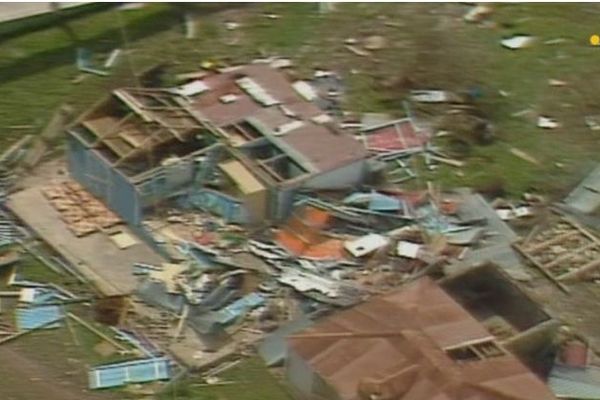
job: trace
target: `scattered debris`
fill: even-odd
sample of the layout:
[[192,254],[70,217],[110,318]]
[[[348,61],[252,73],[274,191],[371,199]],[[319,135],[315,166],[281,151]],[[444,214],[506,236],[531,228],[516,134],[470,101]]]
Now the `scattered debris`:
[[359,258],[369,254],[387,245],[388,243],[388,239],[381,235],[372,233],[357,239],[345,242],[345,249],[353,255],[354,257]]
[[122,49],[117,48],[112,51],[108,57],[103,65],[105,69],[109,69],[113,67],[122,53]]
[[424,103],[442,103],[451,101],[453,97],[451,93],[445,91],[439,90],[412,90],[411,93],[411,99],[414,101]]
[[512,147],[511,149],[510,147],[510,152],[514,155],[528,162],[536,165],[540,165],[540,162],[535,158],[522,150]]
[[160,380],[169,380],[172,374],[171,361],[164,356],[159,358],[151,358],[112,364],[103,365],[90,369],[88,376],[90,389],[100,389],[111,388],[133,383],[142,383]]
[[196,24],[195,17],[192,13],[188,12],[185,12],[183,16],[184,20],[185,34],[186,39],[192,39],[196,37]]
[[557,222],[534,235],[528,238],[526,242],[515,244],[515,248],[522,254],[535,266],[562,289],[568,291],[564,283],[579,279],[596,279],[592,277],[598,276],[598,269],[600,265],[600,239],[576,223],[567,218],[560,218]]
[[100,76],[109,76],[110,74],[108,71],[99,69],[95,67],[92,61],[92,53],[89,49],[83,48],[77,48],[76,59],[76,65],[79,71],[89,73]]
[[568,41],[567,39],[563,38],[554,38],[556,39],[551,39],[544,42],[544,44],[549,45],[554,45],[564,43]]
[[584,116],[584,121],[586,125],[589,129],[593,131],[597,131],[600,130],[600,116]]
[[73,181],[67,181],[62,183],[49,186],[42,189],[44,195],[55,209],[60,213],[63,220],[74,234],[79,237],[88,235],[97,231],[113,227],[121,223],[120,219],[101,202],[88,193],[80,184]]
[[369,51],[365,50],[363,50],[353,45],[345,45],[345,48],[356,55],[363,57],[370,57],[371,55],[371,53]]
[[137,10],[144,8],[146,5],[146,3],[134,2],[129,2],[120,5],[116,8],[120,11],[124,11]]
[[407,241],[399,241],[397,245],[396,251],[398,256],[413,259],[417,258],[422,245],[414,243]]
[[366,50],[374,51],[383,49],[387,46],[387,42],[385,38],[383,36],[377,35],[373,35],[364,39],[363,46]]
[[506,48],[513,50],[521,49],[529,47],[535,42],[535,37],[527,35],[516,35],[509,38],[501,40],[501,45]]
[[549,85],[555,87],[563,87],[568,85],[568,82],[562,80],[554,79],[549,79],[548,82]]
[[109,235],[109,238],[116,244],[119,249],[126,249],[133,246],[137,244],[138,242],[134,237],[126,232],[120,231],[113,234]]
[[539,116],[537,122],[537,127],[544,129],[555,129],[561,126],[560,125],[555,119],[549,117],[543,116]]
[[131,351],[116,341],[105,334],[101,332],[85,321],[72,313],[67,313],[67,317],[73,320],[85,328],[99,337],[112,345],[116,348],[126,353],[130,353]]
[[467,13],[462,17],[466,22],[470,22],[479,23],[483,21],[489,17],[493,13],[493,9],[487,5],[475,5],[469,9]]
[[239,23],[232,21],[226,21],[225,24],[226,29],[230,31],[238,29],[241,25]]
[[42,305],[40,306],[34,306],[26,308],[18,308],[16,311],[16,318],[18,329],[21,331],[25,330],[44,329],[58,328],[60,325],[59,321],[64,318],[63,312],[59,306],[48,306]]
[[581,181],[579,185],[570,192],[563,202],[571,210],[585,214],[591,214],[597,211],[600,206],[600,165],[596,165],[586,177]]

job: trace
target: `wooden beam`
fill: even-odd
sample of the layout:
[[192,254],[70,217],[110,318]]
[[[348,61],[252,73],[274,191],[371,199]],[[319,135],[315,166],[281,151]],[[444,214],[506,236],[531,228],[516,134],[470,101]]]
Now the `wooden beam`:
[[600,244],[600,239],[594,235],[574,221],[569,218],[565,218],[565,220],[577,229],[585,236],[594,242]]
[[544,264],[544,267],[547,269],[551,268],[567,260],[580,253],[596,246],[599,246],[598,243],[592,242],[580,247],[573,250],[569,250],[568,252],[557,257],[548,263]]
[[99,134],[97,139],[96,142],[91,146],[96,147],[98,143],[105,139],[113,137],[116,137],[120,134],[119,129],[135,115],[132,111],[124,117],[111,127],[111,128],[108,133],[107,133],[101,136]]
[[491,342],[496,344],[497,345],[495,342],[495,337],[493,336],[489,336],[483,338],[475,339],[459,343],[459,344],[454,345],[446,347],[443,348],[444,351],[448,351],[466,347],[468,347],[479,344]]
[[570,293],[570,289],[565,285],[561,282],[556,279],[549,271],[545,269],[543,265],[534,258],[524,249],[520,245],[515,243],[513,246],[518,251],[537,268],[548,278],[554,283],[562,290],[566,293]]
[[567,239],[581,234],[580,230],[574,229],[573,231],[567,232],[554,237],[541,243],[526,248],[525,250],[530,254],[537,252],[552,245],[557,244]]
[[131,350],[125,347],[116,341],[105,334],[101,332],[85,321],[78,317],[72,313],[68,313],[67,316],[99,337],[112,345],[116,348],[125,352],[131,352]]
[[400,331],[377,331],[373,332],[334,332],[312,333],[308,333],[291,335],[288,337],[295,339],[308,339],[331,338],[337,339],[348,338],[369,338],[388,337],[392,337],[402,335]]
[[583,275],[599,267],[600,267],[600,258],[596,258],[598,259],[593,260],[574,270],[561,275],[557,279],[563,281],[581,277]]
[[9,341],[13,340],[17,338],[25,335],[29,333],[34,332],[45,327],[61,321],[64,317],[61,316],[61,317],[54,320],[48,321],[32,329],[26,330],[21,331],[4,338],[0,340],[0,344],[3,344]]

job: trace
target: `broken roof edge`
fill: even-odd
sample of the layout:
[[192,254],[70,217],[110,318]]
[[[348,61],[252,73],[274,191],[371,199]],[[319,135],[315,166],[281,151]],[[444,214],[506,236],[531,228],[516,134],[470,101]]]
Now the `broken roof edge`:
[[396,119],[379,124],[368,127],[369,128],[360,129],[360,133],[365,133],[367,134],[372,131],[402,123],[408,122],[412,125],[416,127],[418,127],[415,123],[414,119],[411,117],[406,116],[408,117],[404,117],[397,119]]
[[463,268],[456,269],[448,275],[436,281],[440,286],[444,290],[453,297],[443,285],[456,279],[460,279],[466,275],[472,273],[486,273],[485,270],[491,270],[499,275],[506,280],[510,284],[512,288],[516,289],[521,295],[532,303],[537,305],[542,312],[548,317],[543,323],[554,320],[554,319],[546,307],[534,298],[524,287],[521,281],[515,279],[504,269],[493,261],[488,261],[481,264],[471,265],[467,265]]
[[[159,165],[145,171],[139,173],[130,177],[130,182],[131,182],[137,185],[142,183],[147,180],[153,178],[156,174],[160,173],[165,166]],[[175,163],[178,164],[184,162],[218,148],[225,148],[224,144],[218,141],[204,148],[194,151],[183,156],[178,157],[178,161]]]
[[249,123],[267,138],[270,142],[281,150],[295,162],[299,164],[303,168],[310,174],[319,172],[319,169],[304,156],[291,146],[275,136],[274,131],[265,126],[261,121],[254,117],[249,117],[244,120]]

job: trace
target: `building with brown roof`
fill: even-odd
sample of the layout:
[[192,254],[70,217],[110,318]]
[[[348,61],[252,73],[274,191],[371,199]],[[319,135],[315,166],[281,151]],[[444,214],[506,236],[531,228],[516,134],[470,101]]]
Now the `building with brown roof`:
[[512,354],[502,347],[484,327],[432,280],[426,277],[413,282],[395,292],[374,298],[353,308],[338,313],[289,338],[289,346],[286,364],[286,377],[301,398],[313,400],[489,400],[551,400],[556,398],[545,384]]
[[201,204],[232,222],[247,222],[284,218],[290,209],[295,194],[299,189],[343,188],[358,184],[365,176],[367,152],[363,144],[351,136],[338,130],[335,121],[315,104],[315,96],[305,82],[291,83],[284,73],[265,64],[252,64],[221,70],[175,88],[123,88],[117,90],[83,115],[69,131],[69,169],[72,176],[91,192],[102,199],[126,221],[138,225],[143,221],[144,212],[169,198],[187,194],[189,204]]

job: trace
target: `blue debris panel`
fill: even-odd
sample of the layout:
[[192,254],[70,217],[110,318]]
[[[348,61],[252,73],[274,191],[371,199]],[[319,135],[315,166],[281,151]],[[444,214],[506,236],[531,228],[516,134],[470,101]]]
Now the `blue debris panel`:
[[60,306],[35,306],[37,307],[21,308],[16,309],[16,320],[19,331],[30,330],[41,328],[45,329],[56,328],[60,326],[60,322],[64,317],[64,312]]
[[93,368],[89,371],[89,389],[101,389],[121,386],[132,383],[142,383],[160,380],[169,380],[172,374],[169,358],[164,357],[151,358],[119,363],[104,365]]
[[249,311],[264,304],[266,300],[259,294],[255,293],[251,293],[237,300],[219,311],[216,316],[216,321],[221,324],[226,325],[231,323]]

